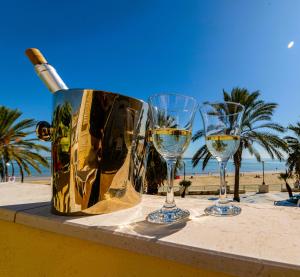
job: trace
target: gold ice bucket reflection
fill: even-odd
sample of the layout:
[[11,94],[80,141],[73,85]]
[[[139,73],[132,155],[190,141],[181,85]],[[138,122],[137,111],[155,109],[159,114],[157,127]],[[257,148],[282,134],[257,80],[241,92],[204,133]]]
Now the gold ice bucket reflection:
[[114,93],[85,89],[60,90],[54,94],[53,112],[51,125],[41,121],[37,126],[37,134],[39,138],[52,141],[52,212],[65,215],[84,214],[96,214],[107,213],[118,210],[131,207],[140,202],[143,185],[143,178],[145,171],[145,165],[146,145],[145,138],[148,110],[147,104],[140,100]]

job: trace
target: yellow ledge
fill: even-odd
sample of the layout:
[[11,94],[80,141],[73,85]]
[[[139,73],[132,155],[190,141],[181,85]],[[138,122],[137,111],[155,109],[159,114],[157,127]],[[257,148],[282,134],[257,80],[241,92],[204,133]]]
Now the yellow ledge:
[[[203,215],[203,210],[212,202],[193,198],[176,200],[178,205],[189,210],[191,214],[189,221],[176,225],[164,226],[149,224],[144,220],[147,214],[162,205],[164,199],[160,197],[144,196],[141,204],[132,208],[108,214],[85,217],[70,217],[56,216],[50,213],[50,204],[51,192],[49,186],[29,184],[10,184],[0,183],[0,277],[13,276],[126,276],[156,277],[163,276],[245,276],[300,277],[300,242],[298,238],[300,233],[300,209],[291,207],[274,207],[272,201],[268,204],[240,204],[242,212],[238,217],[218,218]],[[279,196],[268,194],[269,199]]]
[[4,276],[8,277],[13,276],[74,276],[122,276],[126,277],[139,276],[147,277],[160,276],[204,276],[211,277],[216,276],[220,277],[231,276],[223,273],[216,273],[202,270],[181,264],[149,256],[142,255],[119,249],[105,246],[91,242],[78,239],[32,228],[13,223],[7,222],[0,220],[0,276]]

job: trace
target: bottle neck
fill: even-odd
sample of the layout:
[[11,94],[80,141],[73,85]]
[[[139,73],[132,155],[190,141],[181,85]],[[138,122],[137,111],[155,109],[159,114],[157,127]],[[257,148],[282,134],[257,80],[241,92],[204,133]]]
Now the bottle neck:
[[37,64],[34,66],[37,74],[51,92],[53,93],[59,90],[68,89],[68,87],[66,85],[57,73],[56,71],[51,65],[47,64]]

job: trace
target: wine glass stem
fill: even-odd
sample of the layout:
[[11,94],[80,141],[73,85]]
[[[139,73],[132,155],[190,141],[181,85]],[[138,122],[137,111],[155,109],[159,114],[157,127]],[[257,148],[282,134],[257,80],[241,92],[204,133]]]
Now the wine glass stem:
[[221,204],[225,204],[229,202],[227,198],[226,187],[225,177],[225,173],[226,169],[227,161],[222,161],[219,163],[220,169],[220,190],[219,199],[218,203]]
[[174,199],[174,193],[173,186],[174,174],[176,162],[176,160],[166,160],[167,166],[167,191],[166,200],[164,206],[164,208],[174,208],[176,205]]

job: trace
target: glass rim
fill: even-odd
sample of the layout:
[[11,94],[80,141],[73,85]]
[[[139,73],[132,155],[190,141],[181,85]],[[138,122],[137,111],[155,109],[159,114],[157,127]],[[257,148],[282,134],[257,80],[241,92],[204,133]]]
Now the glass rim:
[[153,94],[148,97],[148,102],[154,102],[150,100],[154,98],[155,97],[162,96],[166,95],[164,96],[178,96],[183,98],[187,98],[193,100],[196,104],[196,106],[199,105],[197,100],[192,96],[182,94],[178,93],[155,93],[157,94]]
[[216,104],[233,104],[240,107],[241,109],[241,111],[233,113],[232,113],[225,115],[209,115],[212,116],[224,117],[227,116],[233,116],[241,113],[245,111],[245,109],[244,105],[241,104],[236,102],[228,101],[217,101],[213,102],[204,102],[200,105],[199,106],[200,111],[202,112],[203,108],[206,106]]

